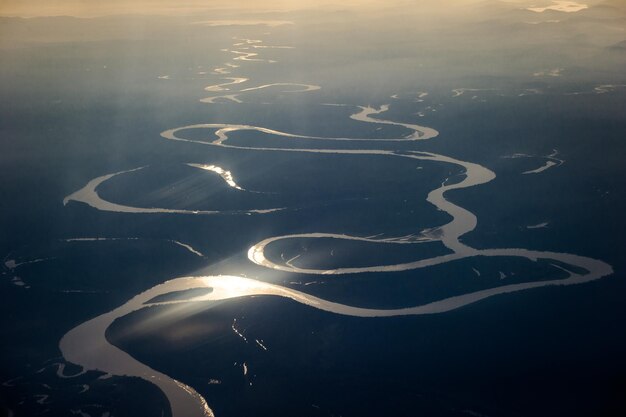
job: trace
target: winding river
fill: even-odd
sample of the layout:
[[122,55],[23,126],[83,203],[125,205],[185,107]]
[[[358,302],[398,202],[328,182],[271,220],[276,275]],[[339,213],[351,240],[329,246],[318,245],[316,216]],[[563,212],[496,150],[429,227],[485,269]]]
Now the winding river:
[[[542,259],[560,262],[567,278],[509,284],[446,298],[424,304],[398,309],[368,309],[333,302],[285,287],[253,279],[227,275],[176,278],[155,286],[136,296],[118,308],[87,321],[68,332],[58,345],[66,361],[82,366],[84,370],[96,370],[113,375],[139,377],[159,387],[167,397],[173,417],[194,417],[214,415],[204,398],[191,387],[147,366],[108,342],[104,334],[114,320],[149,306],[198,303],[262,295],[288,298],[306,306],[337,314],[361,317],[387,317],[444,313],[494,296],[547,286],[560,286],[584,283],[612,274],[612,267],[603,261],[566,253],[536,251],[518,248],[475,249],[461,242],[462,236],[474,230],[477,224],[476,215],[446,199],[447,191],[464,189],[488,183],[497,176],[484,166],[443,155],[413,150],[399,151],[367,147],[371,144],[429,140],[439,134],[434,128],[376,118],[389,110],[389,104],[379,107],[355,106],[356,112],[349,117],[359,122],[398,126],[410,132],[402,137],[389,139],[370,139],[339,137],[323,137],[294,134],[259,126],[232,124],[197,124],[170,129],[161,133],[163,139],[252,152],[285,152],[354,155],[376,155],[382,158],[400,158],[418,161],[426,160],[461,167],[464,174],[460,181],[449,185],[446,181],[428,194],[427,201],[451,217],[451,221],[436,228],[416,231],[413,235],[393,238],[367,237],[315,232],[267,237],[248,249],[248,259],[253,263],[269,269],[292,273],[335,275],[415,270],[473,257],[520,257],[535,261]],[[333,239],[370,242],[393,245],[416,245],[426,242],[439,241],[450,250],[449,254],[397,264],[329,269],[303,268],[293,264],[293,260],[276,263],[265,256],[267,246],[290,239]],[[103,200],[96,191],[99,185],[115,176],[132,174],[140,168],[105,175],[91,180],[81,189],[65,198],[65,205],[71,201],[86,204],[98,210],[138,214],[159,213],[194,215],[267,213],[286,209],[281,207],[263,210],[244,210],[227,212],[182,210],[148,207],[132,207]],[[250,131],[286,140],[291,146],[279,147],[245,146],[234,145],[229,135],[240,131]],[[298,88],[289,92],[312,92],[320,87],[308,84],[276,83],[241,89],[229,95],[220,95],[201,100],[206,103],[216,103],[216,99],[228,99],[238,103],[240,94],[273,86]],[[363,144],[363,149],[342,149],[293,147],[299,140],[314,140],[323,143],[353,141]],[[235,175],[218,165],[187,164],[220,176],[227,185],[241,192],[249,192],[235,181]],[[169,293],[202,288],[213,290],[207,294],[169,301],[158,301],[161,296]],[[246,82],[249,78],[231,77],[226,82],[206,87],[206,92],[221,93]],[[233,50],[237,61],[264,61],[255,53]],[[202,140],[185,138],[184,131],[207,130],[207,138]],[[262,49],[259,40],[237,39],[239,50],[247,46]]]

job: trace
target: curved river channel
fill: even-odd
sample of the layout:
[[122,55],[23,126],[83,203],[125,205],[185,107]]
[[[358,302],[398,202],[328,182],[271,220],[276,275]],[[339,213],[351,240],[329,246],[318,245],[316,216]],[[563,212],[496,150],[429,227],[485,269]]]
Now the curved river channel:
[[[580,284],[610,275],[613,271],[611,266],[602,261],[572,254],[511,248],[491,249],[475,249],[462,243],[459,238],[475,229],[478,219],[473,213],[447,200],[447,191],[469,188],[490,182],[496,177],[495,173],[480,165],[429,152],[376,149],[365,145],[383,142],[429,140],[439,135],[435,129],[414,124],[402,123],[372,117],[386,112],[390,106],[384,105],[378,108],[357,106],[358,111],[349,117],[360,122],[399,126],[409,131],[407,135],[392,139],[369,139],[308,136],[288,133],[257,126],[230,124],[197,124],[170,129],[160,134],[164,139],[246,151],[360,155],[377,155],[383,158],[401,158],[419,161],[425,160],[462,167],[464,174],[462,180],[452,184],[444,184],[428,193],[427,201],[453,218],[449,223],[414,235],[392,238],[365,237],[316,232],[268,237],[249,248],[248,259],[255,264],[271,269],[293,273],[333,275],[414,270],[472,257],[520,257],[535,261],[542,259],[560,263],[568,276],[560,279],[527,282],[505,285],[442,299],[429,303],[401,309],[368,309],[336,303],[285,287],[253,279],[226,275],[176,278],[155,286],[136,296],[118,308],[94,318],[69,331],[60,342],[60,349],[66,361],[82,366],[84,370],[96,370],[113,375],[139,377],[159,387],[168,399],[173,417],[197,417],[214,415],[204,398],[191,387],[147,366],[108,342],[104,334],[113,321],[130,313],[150,306],[225,300],[262,295],[288,298],[304,305],[337,314],[361,317],[386,317],[443,313],[498,295],[547,286]],[[280,240],[303,239],[334,239],[371,242],[393,245],[417,245],[424,242],[439,241],[450,250],[450,254],[398,264],[330,269],[301,268],[288,261],[277,263],[265,257],[266,248]],[[99,210],[132,213],[167,213],[183,215],[210,215],[225,212],[132,207],[105,201],[97,194],[97,187],[114,176],[128,174],[142,167],[95,178],[78,191],[65,198],[64,203],[72,201],[87,204]],[[329,149],[286,147],[238,146],[229,141],[229,134],[240,131],[252,131],[293,142],[304,139],[323,143],[352,141],[364,144],[363,149]],[[218,92],[223,95],[201,99],[205,103],[215,106],[218,99],[238,102],[254,90],[289,87],[288,93],[306,93],[317,90],[319,86],[287,83],[268,84],[232,92],[229,88],[250,81],[246,78],[224,78],[231,81],[206,87],[206,92]],[[187,164],[221,176],[228,185],[242,192],[247,192],[235,182],[235,175],[217,166]],[[170,301],[158,301],[164,294],[202,288],[213,290],[209,294]],[[265,61],[243,50],[231,50],[237,61]],[[207,138],[203,140],[184,138],[184,132],[199,129],[208,131]],[[277,207],[272,209],[231,211],[226,214],[259,214],[285,209]],[[244,40],[234,46],[261,44],[259,40]],[[225,64],[229,69],[239,66]]]

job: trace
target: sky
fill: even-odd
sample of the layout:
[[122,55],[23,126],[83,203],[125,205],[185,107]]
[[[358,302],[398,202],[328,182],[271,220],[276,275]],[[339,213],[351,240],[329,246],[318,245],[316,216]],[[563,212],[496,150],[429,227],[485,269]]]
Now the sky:
[[[0,16],[15,16],[28,17],[64,15],[68,16],[87,17],[121,14],[188,14],[205,11],[218,10],[230,10],[250,12],[277,11],[284,11],[326,8],[343,9],[347,8],[360,9],[385,8],[417,8],[432,7],[444,9],[448,9],[468,4],[485,3],[485,0],[179,0],[42,0],[0,0]],[[507,3],[517,3],[522,7],[544,7],[556,3],[550,0],[498,0]],[[596,3],[601,0],[578,0],[578,2],[587,4]]]
[[85,17],[116,14],[181,14],[222,9],[231,10],[259,11],[294,10],[307,8],[330,7],[355,7],[362,8],[388,5],[394,1],[398,3],[405,3],[405,1],[391,0],[386,1],[376,0],[344,0],[340,1],[324,0],[185,0],[178,1],[170,0],[19,0],[0,0],[0,15],[30,17],[63,15]]

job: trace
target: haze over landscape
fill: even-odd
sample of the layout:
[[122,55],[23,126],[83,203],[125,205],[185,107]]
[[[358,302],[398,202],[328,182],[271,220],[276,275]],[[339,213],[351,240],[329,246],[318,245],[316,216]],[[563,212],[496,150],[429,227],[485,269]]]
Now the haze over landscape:
[[306,1],[172,1],[0,0],[0,197],[1,310],[0,416],[383,416],[622,416],[626,411],[626,355],[624,281],[626,86],[626,2],[619,0],[567,1],[482,0]]

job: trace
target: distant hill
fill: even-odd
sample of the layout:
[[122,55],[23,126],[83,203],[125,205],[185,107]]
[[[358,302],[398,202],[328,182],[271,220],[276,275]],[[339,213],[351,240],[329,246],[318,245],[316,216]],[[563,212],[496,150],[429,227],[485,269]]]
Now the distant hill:
[[621,51],[625,51],[626,53],[626,40],[625,40],[623,41],[622,41],[609,47],[609,49],[614,50]]

